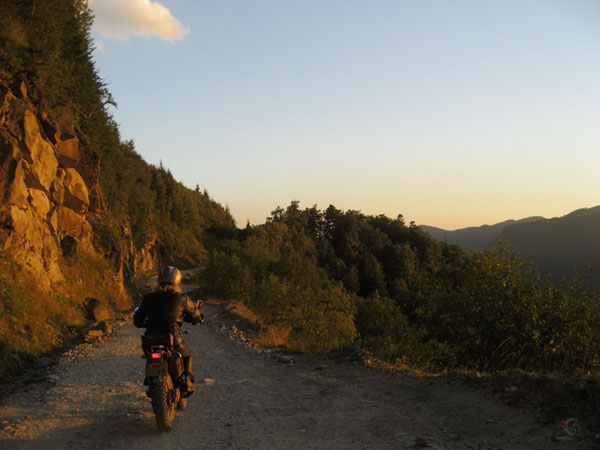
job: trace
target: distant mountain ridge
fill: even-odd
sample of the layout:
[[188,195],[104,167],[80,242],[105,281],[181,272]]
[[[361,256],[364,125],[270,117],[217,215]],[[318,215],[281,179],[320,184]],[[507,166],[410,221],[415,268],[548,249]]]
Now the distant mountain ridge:
[[535,216],[518,220],[508,220],[492,225],[484,225],[477,227],[470,227],[454,230],[448,230],[426,225],[419,226],[422,230],[427,232],[436,240],[450,244],[457,245],[465,250],[481,250],[488,247],[493,243],[494,245],[506,227],[516,224],[547,220],[540,216]]
[[[506,242],[512,250],[517,250],[525,261],[533,256],[538,270],[544,275],[549,275],[558,282],[563,276],[571,275],[574,264],[581,272],[591,265],[600,266],[600,206],[595,207],[578,209],[564,216],[547,219],[540,217],[531,217],[519,220],[509,220],[490,226],[472,227],[451,231],[424,225],[419,228],[429,233],[437,240],[457,245],[466,250],[482,250],[496,246],[500,242]],[[596,272],[592,277],[592,284],[600,286],[600,273]]]
[[[537,268],[541,273],[551,275],[557,282],[563,276],[571,274],[575,263],[579,271],[583,271],[590,265],[600,266],[600,206],[595,207],[579,209],[561,217],[534,222],[508,226],[503,230],[497,240],[508,242],[510,248],[519,251],[523,258],[535,257]],[[600,286],[600,273],[596,272],[593,276],[594,284]]]

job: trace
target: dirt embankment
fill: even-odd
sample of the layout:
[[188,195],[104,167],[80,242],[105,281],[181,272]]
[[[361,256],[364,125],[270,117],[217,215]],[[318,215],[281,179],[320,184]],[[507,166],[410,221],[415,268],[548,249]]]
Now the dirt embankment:
[[186,340],[194,352],[198,391],[190,399],[187,410],[178,414],[171,433],[162,434],[157,431],[149,400],[142,385],[144,365],[139,345],[141,332],[128,322],[116,328],[103,344],[82,344],[64,355],[46,381],[28,385],[0,402],[0,449],[51,449],[74,448],[123,449],[389,449],[431,448],[436,449],[596,449],[600,441],[582,422],[582,430],[570,437],[561,426],[559,415],[544,416],[539,410],[506,405],[507,398],[518,398],[518,386],[494,391],[483,383],[477,388],[468,386],[457,377],[420,378],[403,376],[365,368],[356,361],[303,355],[284,356],[261,349],[246,348],[234,326],[244,328],[219,305],[209,304],[204,307],[207,323],[197,327],[187,326]]

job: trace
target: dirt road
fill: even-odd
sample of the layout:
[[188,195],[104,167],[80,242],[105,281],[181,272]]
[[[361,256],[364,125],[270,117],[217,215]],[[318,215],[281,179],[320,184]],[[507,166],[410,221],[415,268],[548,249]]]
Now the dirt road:
[[103,344],[83,344],[64,355],[46,381],[29,385],[0,403],[0,449],[11,449],[350,449],[584,449],[599,441],[592,438],[568,440],[557,423],[539,424],[532,412],[506,406],[492,393],[455,383],[448,378],[419,378],[402,376],[365,368],[350,361],[302,355],[283,358],[272,352],[246,348],[230,336],[232,324],[217,305],[205,305],[207,323],[197,327],[187,326],[189,333],[185,338],[194,352],[198,391],[190,399],[187,410],[177,414],[171,433],[159,434],[142,384],[144,365],[139,345],[141,332],[128,323],[116,328]]

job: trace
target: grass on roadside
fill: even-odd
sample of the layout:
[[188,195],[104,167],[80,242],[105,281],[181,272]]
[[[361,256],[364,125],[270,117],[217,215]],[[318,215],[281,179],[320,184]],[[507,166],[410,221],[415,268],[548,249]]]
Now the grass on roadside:
[[61,262],[61,269],[66,278],[66,282],[60,292],[46,293],[36,287],[36,280],[5,253],[0,251],[0,380],[8,379],[15,369],[21,365],[34,363],[41,356],[62,347],[68,342],[81,336],[83,329],[87,323],[82,302],[88,297],[94,297],[104,302],[108,307],[118,311],[131,308],[131,299],[119,286],[109,263],[100,256],[80,253],[69,259]]

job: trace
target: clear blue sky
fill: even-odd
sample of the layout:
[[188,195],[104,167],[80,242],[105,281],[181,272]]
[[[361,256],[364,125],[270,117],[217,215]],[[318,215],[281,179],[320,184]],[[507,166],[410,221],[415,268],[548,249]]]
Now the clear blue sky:
[[119,106],[113,112],[124,139],[134,139],[137,151],[151,164],[162,162],[186,186],[206,188],[215,200],[228,206],[240,225],[262,223],[275,207],[298,199],[303,207],[332,205],[369,214],[404,215],[405,220],[452,229],[536,215],[551,217],[600,203],[600,1],[594,0],[429,0],[301,0],[240,0],[236,1],[146,0],[93,0],[97,17],[95,61]]

